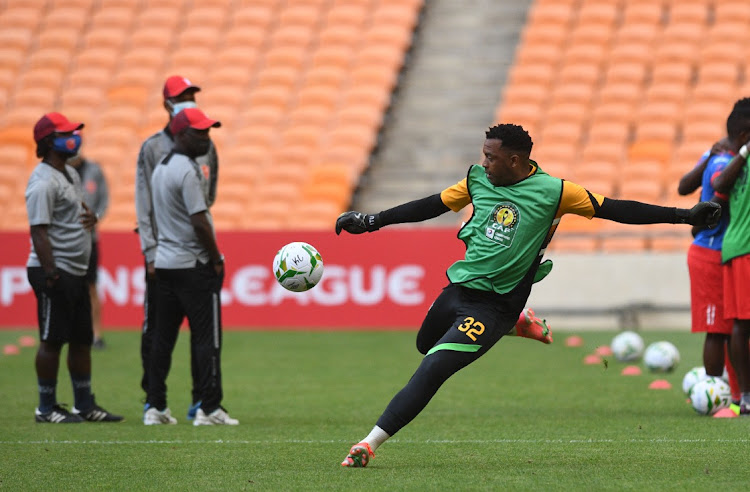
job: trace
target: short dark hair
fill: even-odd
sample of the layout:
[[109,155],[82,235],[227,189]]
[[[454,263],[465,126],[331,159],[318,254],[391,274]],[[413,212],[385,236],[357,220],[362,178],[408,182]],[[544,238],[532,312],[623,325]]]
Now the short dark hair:
[[51,138],[54,134],[51,134],[39,140],[36,144],[36,157],[42,158],[46,156],[49,152],[51,148]]
[[744,132],[750,131],[750,98],[744,98],[737,101],[734,106],[732,111],[727,119],[727,134],[730,140],[735,140]]
[[502,147],[513,150],[530,154],[533,146],[533,142],[528,132],[522,126],[513,124],[499,124],[489,128],[486,132],[486,139],[497,139],[502,141]]

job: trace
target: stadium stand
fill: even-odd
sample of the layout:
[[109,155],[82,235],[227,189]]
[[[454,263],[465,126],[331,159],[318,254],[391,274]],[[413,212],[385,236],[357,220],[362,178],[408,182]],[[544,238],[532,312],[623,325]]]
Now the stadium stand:
[[[631,0],[537,0],[530,9],[512,69],[496,112],[496,121],[517,122],[528,128],[538,145],[533,152],[544,170],[555,172],[608,196],[646,200],[654,203],[691,205],[697,196],[676,197],[677,181],[712,143],[723,136],[725,119],[735,99],[748,95],[750,69],[745,59],[737,55],[750,37],[750,14],[735,0]],[[596,230],[563,226],[556,235],[557,249],[630,252],[684,250],[690,241],[689,234],[674,229],[653,227],[637,231],[608,224]],[[569,139],[578,145],[564,145],[566,125]]]
[[134,226],[133,183],[136,157],[141,140],[164,125],[167,116],[161,106],[161,85],[167,76],[178,72],[204,87],[198,102],[208,114],[221,119],[224,127],[213,133],[220,155],[220,182],[214,217],[218,228],[281,228],[291,224],[289,214],[274,214],[264,200],[285,211],[295,206],[307,212],[306,228],[328,228],[347,206],[376,141],[418,22],[423,0],[255,0],[251,1],[123,0],[90,1],[80,0],[8,0],[0,3],[0,150],[5,151],[6,163],[0,175],[0,203],[8,212],[0,224],[1,229],[25,229],[23,192],[30,168],[36,162],[31,134],[33,123],[43,114],[54,109],[85,122],[84,138],[87,155],[100,161],[111,184],[111,207],[101,229],[128,230]]

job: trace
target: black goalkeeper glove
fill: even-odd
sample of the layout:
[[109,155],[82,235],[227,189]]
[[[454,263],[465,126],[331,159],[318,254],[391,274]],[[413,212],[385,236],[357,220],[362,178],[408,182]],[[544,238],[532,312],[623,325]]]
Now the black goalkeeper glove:
[[721,218],[721,207],[718,203],[712,202],[700,202],[690,209],[676,209],[677,222],[689,224],[695,226],[713,228],[717,226]]
[[377,231],[381,225],[379,214],[371,215],[353,211],[349,211],[340,215],[337,219],[335,227],[336,234],[339,235],[342,229],[352,234],[361,234],[365,232],[370,232]]

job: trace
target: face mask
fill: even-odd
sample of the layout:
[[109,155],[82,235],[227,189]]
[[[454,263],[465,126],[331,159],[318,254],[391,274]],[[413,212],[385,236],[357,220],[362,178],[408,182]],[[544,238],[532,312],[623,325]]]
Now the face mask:
[[202,156],[208,153],[210,146],[210,140],[202,140],[194,143],[194,150],[196,154],[196,158]]
[[172,116],[176,116],[181,110],[188,108],[193,108],[197,107],[196,102],[192,101],[184,101],[175,104],[171,104],[172,112]]
[[72,135],[67,137],[55,137],[52,144],[52,150],[67,156],[73,156],[77,154],[82,142],[80,135]]

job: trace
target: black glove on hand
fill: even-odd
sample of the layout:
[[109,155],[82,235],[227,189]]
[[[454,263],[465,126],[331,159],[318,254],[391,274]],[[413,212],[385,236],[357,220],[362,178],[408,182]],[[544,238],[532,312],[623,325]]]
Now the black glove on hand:
[[717,226],[721,217],[721,207],[718,203],[712,202],[700,202],[688,210],[686,209],[676,209],[678,223],[686,223],[694,226],[698,226],[712,228]]
[[365,232],[372,232],[378,230],[380,226],[379,214],[371,215],[353,211],[349,211],[340,215],[336,222],[335,230],[337,235],[339,235],[342,229],[352,234],[361,234]]

